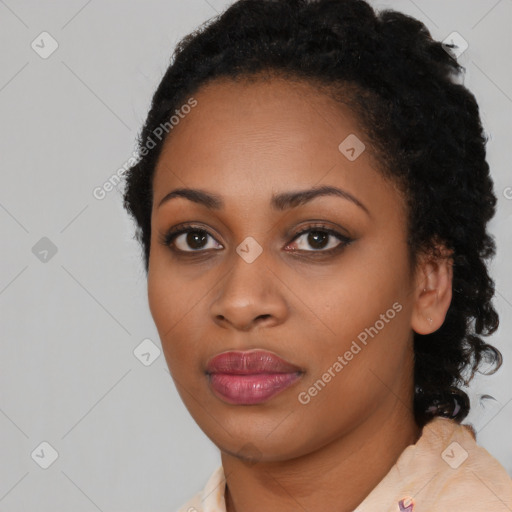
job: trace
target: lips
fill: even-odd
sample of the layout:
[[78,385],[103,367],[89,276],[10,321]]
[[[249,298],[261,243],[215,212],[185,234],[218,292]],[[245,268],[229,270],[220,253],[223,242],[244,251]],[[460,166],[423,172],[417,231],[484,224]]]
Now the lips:
[[210,360],[207,366],[207,373],[226,373],[240,375],[256,374],[275,373],[288,373],[301,372],[300,368],[287,362],[276,355],[269,352],[259,350],[257,351],[233,351],[220,354]]
[[210,385],[214,393],[224,401],[232,404],[243,405],[252,405],[265,402],[291,386],[302,376],[303,372],[300,368],[286,361],[274,354],[266,351],[257,350],[243,352],[237,351],[225,352],[214,357],[208,362],[206,370]]

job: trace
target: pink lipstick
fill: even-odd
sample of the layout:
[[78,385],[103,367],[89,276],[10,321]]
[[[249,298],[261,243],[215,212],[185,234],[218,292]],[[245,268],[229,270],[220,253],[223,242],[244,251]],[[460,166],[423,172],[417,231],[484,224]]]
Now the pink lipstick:
[[232,404],[243,405],[251,405],[263,403],[294,384],[302,375],[303,371],[298,367],[269,352],[259,350],[242,352],[236,351],[225,352],[214,357],[208,362],[206,372],[213,392],[224,401]]

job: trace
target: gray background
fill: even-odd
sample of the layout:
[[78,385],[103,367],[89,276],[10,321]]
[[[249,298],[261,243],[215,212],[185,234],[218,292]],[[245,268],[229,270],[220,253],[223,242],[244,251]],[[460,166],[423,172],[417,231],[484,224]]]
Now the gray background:
[[[0,153],[1,157],[0,222],[2,237],[2,263],[0,271],[1,354],[0,359],[0,511],[173,511],[199,490],[220,460],[216,449],[188,415],[175,390],[162,354],[146,367],[134,354],[134,349],[146,338],[161,346],[147,304],[145,277],[132,225],[121,204],[122,186],[110,191],[102,201],[94,197],[93,190],[107,180],[130,158],[153,92],[165,70],[177,40],[231,3],[219,0],[152,0],[141,2],[61,0],[55,2],[0,0]],[[489,136],[488,155],[499,203],[491,228],[498,245],[498,255],[490,267],[497,284],[496,306],[501,316],[500,330],[488,340],[502,349],[506,363],[497,375],[475,379],[470,391],[475,408],[468,420],[479,430],[478,442],[498,458],[512,476],[512,443],[510,438],[512,387],[512,267],[512,178],[510,167],[512,96],[511,52],[512,0],[392,0],[373,3],[377,8],[390,7],[410,14],[425,22],[435,39],[442,40],[457,30],[470,45],[458,60],[467,68],[465,83],[475,94],[480,105],[485,130]],[[33,41],[48,50],[51,42],[38,36],[45,30],[58,42],[58,49],[45,60],[30,46]],[[52,457],[44,440],[58,452],[58,458],[46,470],[39,466]],[[481,394],[492,394],[496,400],[479,405]]]

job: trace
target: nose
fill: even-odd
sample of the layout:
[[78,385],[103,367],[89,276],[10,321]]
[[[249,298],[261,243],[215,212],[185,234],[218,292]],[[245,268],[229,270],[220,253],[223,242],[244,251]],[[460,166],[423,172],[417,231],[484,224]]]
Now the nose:
[[288,313],[288,306],[283,292],[286,288],[269,267],[263,254],[250,264],[235,253],[233,257],[233,264],[230,271],[221,282],[218,292],[210,306],[210,312],[214,323],[224,328],[231,328],[243,331],[249,331],[258,326],[275,326],[284,322]]

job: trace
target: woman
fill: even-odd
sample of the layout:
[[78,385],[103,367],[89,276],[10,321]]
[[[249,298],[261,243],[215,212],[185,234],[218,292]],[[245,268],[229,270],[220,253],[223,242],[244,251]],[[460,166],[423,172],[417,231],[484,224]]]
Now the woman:
[[171,374],[184,403],[199,426],[221,451],[222,463],[202,490],[179,510],[229,512],[320,510],[354,511],[511,510],[512,482],[502,466],[475,442],[474,431],[460,424],[469,412],[469,398],[458,386],[467,384],[484,359],[499,367],[502,354],[480,338],[497,330],[499,318],[491,303],[495,287],[484,262],[495,253],[494,241],[485,228],[495,211],[496,200],[485,154],[485,140],[474,95],[456,81],[462,69],[448,49],[432,39],[424,24],[395,11],[376,12],[363,0],[241,0],[178,44],[174,57],[155,94],[139,140],[139,161],[128,171],[124,205],[136,221],[147,273],[149,303]]

